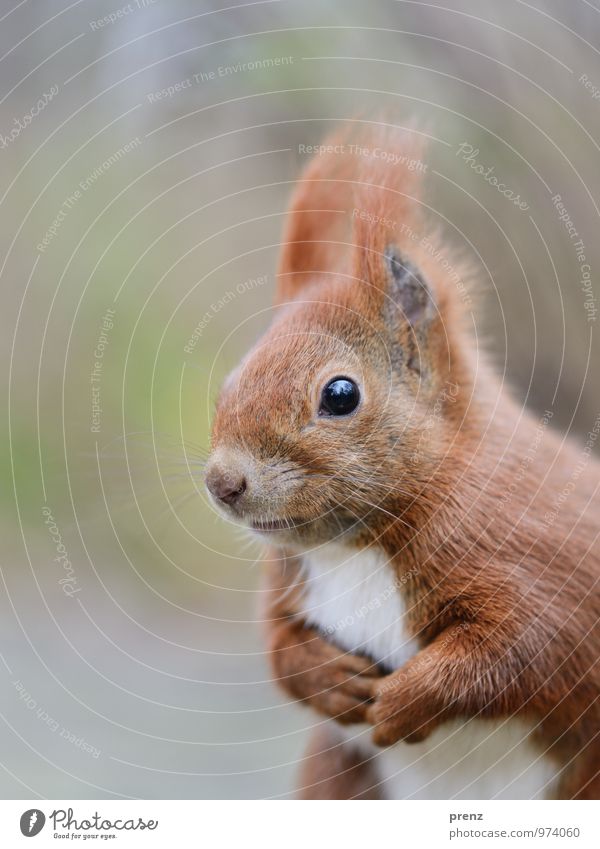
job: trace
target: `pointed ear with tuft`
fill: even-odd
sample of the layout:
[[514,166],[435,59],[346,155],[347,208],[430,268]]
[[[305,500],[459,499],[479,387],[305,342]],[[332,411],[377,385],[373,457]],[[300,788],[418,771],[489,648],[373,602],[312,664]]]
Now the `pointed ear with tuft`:
[[386,247],[384,254],[384,260],[387,276],[385,289],[386,299],[386,309],[395,314],[394,319],[395,323],[405,321],[416,330],[424,329],[435,316],[437,311],[430,286],[424,276],[411,261],[400,252],[394,245]]

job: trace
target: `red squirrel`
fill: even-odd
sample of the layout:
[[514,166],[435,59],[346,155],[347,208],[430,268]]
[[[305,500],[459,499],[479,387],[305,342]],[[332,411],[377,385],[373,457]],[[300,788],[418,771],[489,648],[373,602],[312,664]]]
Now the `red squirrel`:
[[268,647],[275,678],[286,692],[313,710],[313,736],[299,776],[300,798],[600,798],[600,465],[592,454],[600,428],[600,415],[581,446],[564,438],[551,428],[552,409],[539,416],[515,403],[477,343],[469,296],[461,281],[469,274],[425,215],[421,186],[424,169],[405,165],[423,160],[419,132],[370,126],[368,130],[347,129],[325,141],[297,184],[283,236],[275,317],[268,331],[227,380],[217,404],[206,482],[214,504],[231,520],[241,523],[269,542]]

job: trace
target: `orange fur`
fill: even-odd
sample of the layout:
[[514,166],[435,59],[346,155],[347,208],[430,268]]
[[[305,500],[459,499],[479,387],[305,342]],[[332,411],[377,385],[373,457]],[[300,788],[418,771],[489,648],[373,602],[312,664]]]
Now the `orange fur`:
[[[284,517],[292,528],[273,537],[278,549],[288,553],[287,569],[274,564],[270,612],[270,645],[275,673],[288,692],[340,720],[369,718],[379,745],[422,739],[449,717],[525,717],[536,721],[539,743],[554,754],[562,770],[562,797],[600,798],[600,545],[600,467],[594,458],[513,401],[474,342],[464,292],[450,281],[429,242],[416,173],[376,157],[346,152],[351,143],[422,157],[417,131],[374,130],[354,136],[347,130],[328,141],[347,150],[316,157],[297,186],[284,236],[278,291],[279,313],[271,328],[228,383],[217,407],[213,440],[221,468],[240,463],[250,483],[234,514],[241,519]],[[305,628],[300,615],[301,575],[294,593],[281,590],[295,575],[292,553],[342,534],[352,547],[381,546],[399,574],[412,576],[403,585],[410,628],[422,649],[399,670],[381,669],[333,651],[323,637]],[[364,389],[360,410],[342,420],[318,421],[315,412],[323,379],[351,372]],[[395,281],[387,257],[392,244],[427,286],[427,302]],[[442,240],[434,245],[447,257],[450,249]]]

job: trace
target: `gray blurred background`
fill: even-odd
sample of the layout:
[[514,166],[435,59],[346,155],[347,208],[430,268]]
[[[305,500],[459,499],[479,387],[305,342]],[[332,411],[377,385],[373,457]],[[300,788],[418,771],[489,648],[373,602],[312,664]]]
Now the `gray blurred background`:
[[[210,414],[221,380],[268,322],[282,219],[294,180],[305,160],[298,145],[313,144],[340,121],[382,110],[399,126],[416,115],[432,137],[426,194],[433,218],[479,278],[478,335],[525,404],[554,411],[553,424],[580,439],[598,413],[598,343],[593,337],[600,247],[597,235],[600,92],[600,13],[590,2],[459,2],[269,0],[243,4],[154,1],[23,2],[0,6],[0,253],[3,384],[2,480],[0,796],[13,798],[175,797],[277,797],[289,794],[313,717],[285,699],[270,683],[260,627],[258,547],[220,521],[206,503],[199,465],[208,445]],[[526,204],[521,210],[456,153],[462,143]],[[582,289],[583,266],[589,266],[592,289]]]

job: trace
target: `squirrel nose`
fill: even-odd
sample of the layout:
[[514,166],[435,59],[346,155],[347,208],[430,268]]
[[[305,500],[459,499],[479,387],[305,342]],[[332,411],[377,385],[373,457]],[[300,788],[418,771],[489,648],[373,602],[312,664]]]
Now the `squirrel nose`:
[[246,490],[247,486],[246,478],[241,473],[237,472],[225,471],[217,467],[213,467],[208,471],[206,479],[206,485],[213,496],[217,499],[231,506],[235,503]]

